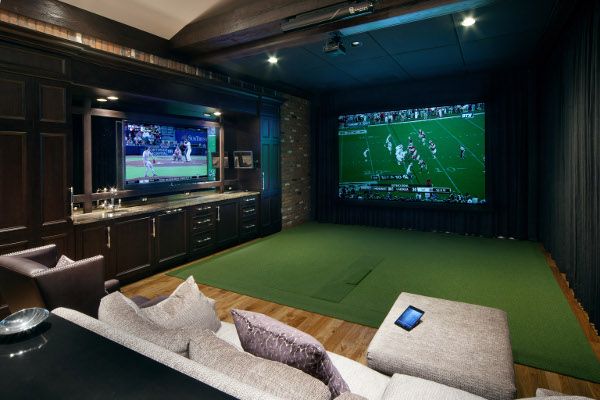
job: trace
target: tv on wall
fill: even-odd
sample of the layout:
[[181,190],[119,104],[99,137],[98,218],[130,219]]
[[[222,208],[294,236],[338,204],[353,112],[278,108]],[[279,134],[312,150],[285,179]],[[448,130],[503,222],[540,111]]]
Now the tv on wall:
[[185,127],[147,123],[123,121],[122,125],[123,133],[123,159],[124,187],[133,185],[190,181],[209,181],[215,179],[215,169],[212,164],[208,162],[208,154],[216,150],[216,133],[214,127]]
[[339,175],[338,196],[343,200],[400,202],[482,204],[486,203],[485,166],[485,103],[471,103],[454,105],[416,108],[339,116],[338,136],[339,142]]

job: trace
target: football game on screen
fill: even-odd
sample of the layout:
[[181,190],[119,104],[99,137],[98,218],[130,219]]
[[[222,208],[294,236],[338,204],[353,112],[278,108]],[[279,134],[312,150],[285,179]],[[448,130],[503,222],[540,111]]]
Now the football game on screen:
[[338,133],[339,143],[339,197],[343,199],[372,200],[384,200],[478,204],[485,203],[485,105],[481,103],[442,106],[340,116]]

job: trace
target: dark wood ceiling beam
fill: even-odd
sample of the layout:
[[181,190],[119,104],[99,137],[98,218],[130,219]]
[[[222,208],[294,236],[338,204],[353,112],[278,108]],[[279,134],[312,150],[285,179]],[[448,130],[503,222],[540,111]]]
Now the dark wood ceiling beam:
[[0,0],[0,8],[13,13],[65,28],[80,33],[89,35],[99,39],[129,47],[164,57],[174,57],[170,50],[170,44],[168,40],[90,12],[56,0]]
[[237,44],[254,40],[280,33],[280,22],[284,19],[296,15],[343,2],[343,0],[259,0],[255,1],[248,1],[246,5],[216,16],[198,20],[187,25],[171,39],[171,45],[176,49],[203,51],[208,51],[234,44]]
[[[233,41],[220,46],[216,43],[208,52],[196,49],[192,53],[197,55],[191,59],[191,63],[208,65],[217,64],[230,59],[239,58],[267,52],[273,52],[280,49],[325,40],[330,33],[346,28],[401,16],[415,15],[422,19],[431,18],[449,13],[448,10],[467,9],[475,5],[480,6],[496,0],[379,0],[374,13],[317,26],[298,31],[283,33],[280,27],[281,19],[265,28],[260,35],[253,38],[250,34],[246,35],[244,40]],[[265,32],[271,32],[270,36]]]

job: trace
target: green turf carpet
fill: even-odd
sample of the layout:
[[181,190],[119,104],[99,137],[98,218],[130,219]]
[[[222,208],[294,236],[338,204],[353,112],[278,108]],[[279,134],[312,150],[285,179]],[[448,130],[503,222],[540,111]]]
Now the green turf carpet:
[[377,328],[399,294],[406,292],[499,308],[508,313],[515,362],[600,383],[600,365],[549,268],[538,244],[530,242],[493,239],[445,234],[326,224],[307,223],[174,271],[169,274],[183,279],[192,274],[198,282],[306,310]]

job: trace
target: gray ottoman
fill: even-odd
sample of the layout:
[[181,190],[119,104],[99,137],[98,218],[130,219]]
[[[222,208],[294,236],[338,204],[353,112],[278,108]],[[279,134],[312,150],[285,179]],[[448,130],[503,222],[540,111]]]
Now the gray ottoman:
[[[403,292],[398,298],[375,335],[368,348],[367,357],[368,366],[388,375],[400,373],[430,380],[470,392],[488,399],[501,400],[515,399],[516,393],[512,354],[507,317],[504,311],[492,308],[428,297]],[[409,304],[425,311],[422,322],[409,333],[393,323]]]

